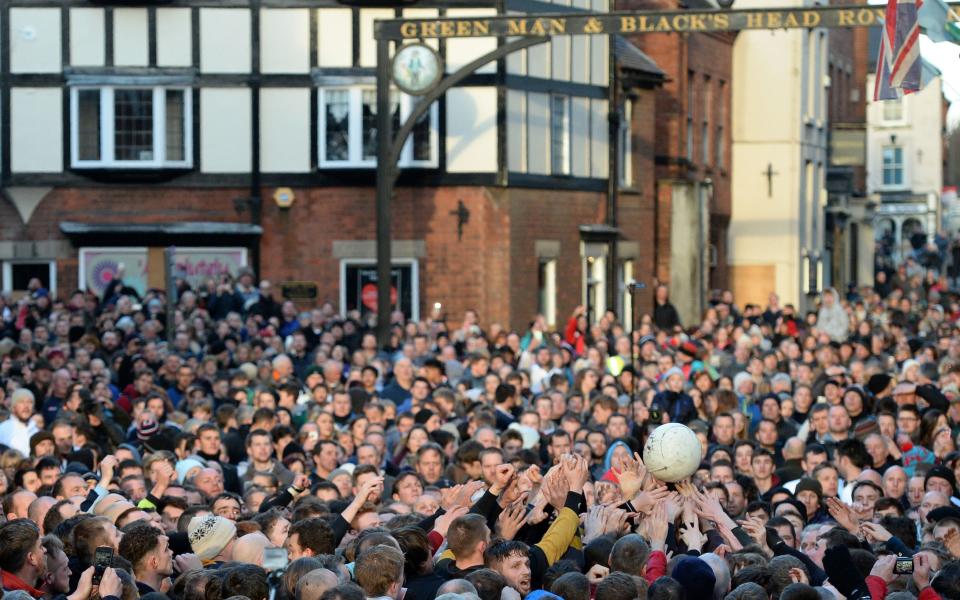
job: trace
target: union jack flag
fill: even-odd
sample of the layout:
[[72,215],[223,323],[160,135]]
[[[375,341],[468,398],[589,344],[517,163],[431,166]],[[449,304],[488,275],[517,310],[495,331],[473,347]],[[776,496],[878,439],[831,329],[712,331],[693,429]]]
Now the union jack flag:
[[923,0],[888,0],[877,62],[877,73],[873,100],[893,99],[917,91],[921,88],[921,67],[919,38],[920,28],[918,18],[918,13],[923,4]]

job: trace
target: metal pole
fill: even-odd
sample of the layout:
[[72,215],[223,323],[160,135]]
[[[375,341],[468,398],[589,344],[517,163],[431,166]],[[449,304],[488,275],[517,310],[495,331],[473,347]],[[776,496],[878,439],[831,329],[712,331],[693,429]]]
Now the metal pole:
[[378,343],[382,349],[389,343],[390,327],[389,318],[393,307],[390,301],[391,281],[391,204],[394,186],[398,172],[397,164],[404,144],[416,123],[429,109],[431,104],[451,87],[459,83],[482,66],[518,50],[546,42],[548,38],[521,38],[500,46],[495,50],[474,60],[440,81],[430,92],[424,95],[394,136],[390,111],[390,44],[388,40],[378,39],[377,93],[378,149],[377,187],[376,192],[377,232],[378,313],[377,328]]
[[637,388],[639,373],[640,370],[637,364],[637,347],[638,340],[635,339],[637,334],[636,317],[636,305],[635,282],[629,282],[627,287],[631,300],[631,312],[630,316],[631,324],[630,338],[631,361],[631,368],[633,369],[632,386],[630,394],[631,402],[631,421],[632,419],[633,402],[637,400]]
[[174,337],[175,320],[176,288],[174,278],[175,262],[175,246],[170,246],[164,249],[164,274],[167,300],[166,305],[166,338],[168,342],[172,342]]
[[391,293],[391,247],[392,195],[396,165],[388,159],[392,138],[392,126],[390,98],[390,40],[378,39],[377,44],[377,150],[376,223],[377,257],[377,337],[380,348],[384,349],[390,342],[390,317],[392,312]]
[[[619,151],[621,119],[619,107],[618,83],[615,44],[615,37],[608,34],[608,82],[608,174],[606,207],[607,213],[607,224],[614,229],[618,226]],[[619,271],[617,251],[618,235],[609,241],[607,273],[607,307],[617,313],[617,302]],[[624,279],[623,284],[628,284]]]

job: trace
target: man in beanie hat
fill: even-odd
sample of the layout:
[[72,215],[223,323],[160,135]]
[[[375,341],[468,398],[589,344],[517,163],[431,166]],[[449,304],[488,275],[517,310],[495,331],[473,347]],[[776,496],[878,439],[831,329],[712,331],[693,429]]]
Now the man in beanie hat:
[[159,431],[159,426],[155,419],[150,416],[143,416],[140,420],[136,427],[138,440],[142,442],[146,442]]
[[672,578],[678,581],[684,589],[688,598],[712,598],[716,577],[709,565],[698,557],[682,557],[675,565],[671,574]]
[[926,492],[935,491],[940,492],[949,497],[954,504],[957,504],[956,495],[956,479],[953,471],[942,465],[935,465],[926,473],[924,484]]
[[47,456],[54,456],[56,451],[55,439],[52,433],[46,429],[33,434],[30,438],[31,457],[41,458]]
[[878,373],[871,375],[867,383],[866,388],[874,398],[883,398],[889,396],[892,391],[893,378],[888,373]]
[[823,493],[821,484],[816,479],[812,478],[804,477],[797,484],[794,495],[806,508],[806,515],[807,522],[811,524],[820,522],[823,518]]
[[188,536],[192,550],[203,562],[205,566],[231,561],[233,547],[236,540],[236,526],[233,521],[219,516],[208,515],[191,518],[188,528]]

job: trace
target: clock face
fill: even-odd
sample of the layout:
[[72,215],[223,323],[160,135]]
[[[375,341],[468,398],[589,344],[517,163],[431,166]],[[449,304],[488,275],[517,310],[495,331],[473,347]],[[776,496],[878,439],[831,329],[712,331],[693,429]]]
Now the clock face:
[[402,47],[394,57],[392,65],[392,73],[395,84],[404,92],[414,95],[422,95],[429,91],[441,77],[442,73],[441,58],[431,47],[421,44],[411,44]]

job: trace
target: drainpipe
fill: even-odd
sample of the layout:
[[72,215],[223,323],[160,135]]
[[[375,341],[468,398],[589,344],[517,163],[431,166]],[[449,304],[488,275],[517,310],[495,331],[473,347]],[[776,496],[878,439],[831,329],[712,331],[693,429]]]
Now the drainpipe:
[[[261,88],[260,55],[261,44],[260,35],[260,18],[261,0],[251,0],[251,36],[252,40],[251,55],[251,75],[250,79],[251,101],[251,167],[249,197],[250,220],[252,225],[262,226],[261,171],[260,142],[261,135],[259,115],[260,111],[260,92]],[[257,276],[262,278],[261,268],[261,255],[262,233],[251,246],[250,260],[252,269]]]
[[[619,105],[618,82],[615,46],[615,36],[611,34],[608,38],[608,177],[606,205],[607,224],[614,229],[618,226],[618,197],[619,175],[618,163],[621,113]],[[609,258],[607,269],[607,303],[608,309],[617,311],[618,304],[617,300],[619,291],[618,280],[618,265],[617,246],[619,234],[610,239]],[[627,315],[618,315],[622,321]],[[625,286],[629,282],[623,282]]]

